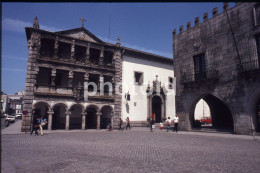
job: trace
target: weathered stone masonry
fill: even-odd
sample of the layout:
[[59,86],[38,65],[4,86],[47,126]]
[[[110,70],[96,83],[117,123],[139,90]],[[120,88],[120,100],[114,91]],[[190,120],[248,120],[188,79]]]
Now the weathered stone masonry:
[[224,3],[224,13],[218,14],[218,8],[213,9],[213,18],[209,19],[207,13],[204,14],[204,21],[200,24],[198,16],[195,20],[195,26],[191,27],[191,23],[187,22],[187,29],[185,32],[183,26],[180,27],[178,35],[175,28],[173,32],[173,41],[174,69],[177,80],[176,113],[181,118],[180,128],[186,130],[191,130],[194,126],[194,109],[196,104],[200,98],[207,98],[211,111],[216,112],[215,117],[216,124],[226,121],[229,117],[220,114],[221,104],[225,107],[222,112],[230,112],[231,116],[230,122],[234,124],[229,126],[236,134],[251,134],[259,130],[259,113],[257,113],[257,106],[259,106],[260,92],[259,54],[259,43],[260,25],[259,11],[260,7],[258,3],[237,3],[235,7],[229,9],[228,3]]

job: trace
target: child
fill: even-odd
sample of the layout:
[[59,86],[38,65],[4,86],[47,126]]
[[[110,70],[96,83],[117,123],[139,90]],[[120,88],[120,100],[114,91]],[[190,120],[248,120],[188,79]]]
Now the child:
[[160,122],[160,129],[162,132],[163,128],[163,124],[164,123]]

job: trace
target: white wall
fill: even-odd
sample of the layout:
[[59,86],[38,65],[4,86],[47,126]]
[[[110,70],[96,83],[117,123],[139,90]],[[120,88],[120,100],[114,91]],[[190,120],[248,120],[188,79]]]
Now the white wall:
[[[170,77],[174,78],[174,74],[173,69],[173,65],[158,62],[150,61],[125,55],[124,55],[122,64],[123,68],[122,81],[122,117],[125,122],[126,117],[129,117],[131,121],[147,121],[147,107],[148,101],[146,93],[147,86],[149,81],[151,87],[153,81],[156,80],[156,75],[158,75],[158,79],[162,85],[168,83]],[[167,84],[166,88],[168,91],[166,103],[166,117],[170,116],[172,119],[175,115],[175,89],[176,83],[173,88],[174,89],[169,89]],[[143,85],[139,86],[140,85],[134,85],[134,73],[135,71],[139,72],[143,72]],[[127,102],[124,94],[130,92],[131,100]],[[127,109],[126,102],[129,106],[129,112]],[[136,106],[133,105],[136,101]],[[174,79],[174,83],[176,80]]]
[[209,117],[211,116],[210,109],[207,103],[202,99],[200,99],[198,103],[196,105],[194,115],[195,113],[194,117],[195,115],[195,120],[200,119],[204,116],[205,117]]

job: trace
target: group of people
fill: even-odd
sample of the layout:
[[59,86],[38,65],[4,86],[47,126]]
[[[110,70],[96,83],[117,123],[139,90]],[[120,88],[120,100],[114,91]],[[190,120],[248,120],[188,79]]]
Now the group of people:
[[120,118],[119,126],[119,130],[123,130],[126,129],[127,130],[129,128],[131,130],[130,120],[128,116],[126,119],[126,125],[125,129],[124,126],[123,123],[124,125],[122,118]]
[[32,135],[35,130],[35,136],[37,135],[38,137],[38,130],[42,136],[43,134],[43,127],[47,124],[47,120],[42,116],[41,118],[37,118],[34,116],[32,123],[32,129],[30,135]]
[[[170,129],[172,124],[174,125],[173,131],[178,132],[178,126],[179,118],[177,114],[176,117],[174,117],[172,121],[169,116],[167,120],[166,118],[165,125],[166,123],[167,133]],[[151,118],[150,121],[150,128],[151,132],[154,131],[155,126],[155,122],[154,118]],[[160,130],[163,130],[164,128],[164,123],[162,122],[160,122]]]

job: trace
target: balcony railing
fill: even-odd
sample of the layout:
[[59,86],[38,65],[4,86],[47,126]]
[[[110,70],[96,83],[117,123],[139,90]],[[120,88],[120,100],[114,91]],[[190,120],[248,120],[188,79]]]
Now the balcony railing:
[[181,76],[181,82],[184,84],[195,82],[198,82],[205,81],[213,79],[217,79],[219,78],[218,73],[218,71],[216,70],[209,70],[205,71],[206,72],[196,74],[193,72],[187,73],[189,74],[183,73]]

